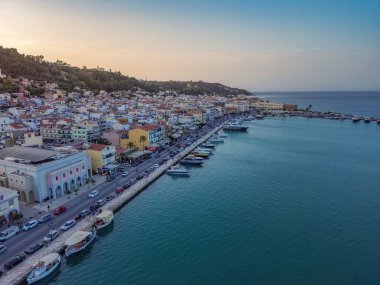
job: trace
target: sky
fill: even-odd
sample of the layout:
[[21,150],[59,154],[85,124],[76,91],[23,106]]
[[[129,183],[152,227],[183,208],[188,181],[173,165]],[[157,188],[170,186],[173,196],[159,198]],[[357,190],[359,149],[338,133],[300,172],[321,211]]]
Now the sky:
[[230,86],[243,88],[253,92],[262,91],[323,91],[346,90],[380,90],[380,0],[267,0],[263,1],[247,0],[127,0],[123,1],[109,0],[105,1],[95,0],[0,0],[0,46],[17,48],[20,53],[36,55],[42,54],[48,60],[54,61],[58,59],[75,66],[102,67],[141,79],[156,80],[199,80],[222,83]]

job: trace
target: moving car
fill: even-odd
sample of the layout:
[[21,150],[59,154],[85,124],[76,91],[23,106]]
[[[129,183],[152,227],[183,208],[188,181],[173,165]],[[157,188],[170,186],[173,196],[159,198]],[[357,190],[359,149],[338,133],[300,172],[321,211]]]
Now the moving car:
[[54,210],[53,209],[53,214],[55,215],[59,215],[67,210],[68,209],[64,206],[59,206],[59,207]]
[[122,177],[125,177],[129,175],[129,173],[130,172],[126,171],[122,173]]
[[43,223],[51,219],[52,219],[52,215],[49,213],[50,214],[46,214],[40,217],[40,219],[38,219],[39,224],[40,223]]
[[14,268],[17,264],[21,263],[25,258],[25,256],[23,255],[17,255],[15,256],[10,259],[4,264],[4,268],[6,269],[10,269]]
[[59,228],[63,231],[65,231],[73,227],[76,223],[76,221],[74,220],[70,220],[66,222],[65,221],[64,225],[63,225]]
[[6,229],[0,233],[0,241],[4,241],[12,237],[18,233],[19,233],[20,230],[18,226],[12,226],[7,229]]
[[90,193],[88,196],[90,198],[97,197],[95,196],[99,195],[99,191],[98,190],[94,190],[91,192]]
[[25,251],[26,254],[32,254],[38,250],[43,247],[43,243],[36,243],[28,247]]
[[44,237],[43,241],[44,239],[44,242],[50,242],[57,238],[59,235],[58,231],[54,230],[52,230]]
[[29,231],[29,230],[34,228],[38,225],[38,221],[36,220],[32,220],[30,221],[26,224],[24,225],[22,229],[25,231]]

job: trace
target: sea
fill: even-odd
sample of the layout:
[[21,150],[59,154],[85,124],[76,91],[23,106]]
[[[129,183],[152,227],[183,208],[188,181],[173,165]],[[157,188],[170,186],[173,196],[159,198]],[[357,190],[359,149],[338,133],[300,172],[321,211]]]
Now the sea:
[[375,91],[349,92],[344,92],[258,92],[253,95],[271,102],[292,104],[296,104],[301,108],[305,108],[310,105],[312,106],[312,110],[325,112],[330,111],[343,113],[349,115],[368,116],[378,118],[380,119],[380,91]]
[[[369,123],[292,117],[283,118],[273,117],[258,121],[244,122],[249,128],[247,133],[229,133],[226,142],[218,145],[213,154],[201,167],[190,167],[191,177],[173,177],[165,175],[152,184],[125,207],[116,213],[114,224],[103,232],[99,231],[97,240],[88,250],[63,262],[58,272],[42,284],[66,285],[107,284],[119,285],[130,284],[191,284],[324,285],[379,285],[380,279],[380,125]],[[359,113],[355,106],[333,109],[335,103],[325,107],[332,110]],[[316,106],[325,99],[303,101]],[[372,107],[363,113],[376,115],[376,111]],[[364,106],[363,102],[354,105]]]

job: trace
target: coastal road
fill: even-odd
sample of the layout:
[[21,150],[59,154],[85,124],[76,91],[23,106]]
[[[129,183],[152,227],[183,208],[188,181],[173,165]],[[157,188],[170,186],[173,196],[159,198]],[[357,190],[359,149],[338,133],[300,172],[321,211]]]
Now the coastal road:
[[[56,230],[61,233],[60,227],[67,221],[74,218],[79,214],[81,210],[88,208],[97,203],[95,202],[101,199],[105,200],[108,195],[115,194],[115,190],[117,186],[122,186],[132,179],[136,179],[138,175],[143,173],[152,166],[161,162],[164,157],[168,156],[172,152],[176,154],[179,149],[175,146],[170,146],[170,147],[161,152],[159,157],[151,158],[144,161],[139,165],[135,167],[125,167],[129,174],[127,177],[123,177],[119,173],[115,180],[108,182],[107,181],[101,184],[82,191],[64,204],[68,208],[65,212],[57,216],[53,215],[52,219],[46,223],[40,224],[35,228],[29,231],[25,232],[20,229],[20,233],[4,242],[3,243],[7,248],[6,252],[0,255],[0,270],[4,271],[3,265],[10,258],[18,254],[25,254],[24,252],[29,246],[38,242],[43,242],[43,238],[48,234],[50,230]],[[190,144],[210,131],[214,127],[210,126],[206,126],[201,130],[189,135],[190,139],[184,139],[178,142],[180,144]],[[88,197],[89,192],[93,190],[99,190],[99,195],[93,198]]]

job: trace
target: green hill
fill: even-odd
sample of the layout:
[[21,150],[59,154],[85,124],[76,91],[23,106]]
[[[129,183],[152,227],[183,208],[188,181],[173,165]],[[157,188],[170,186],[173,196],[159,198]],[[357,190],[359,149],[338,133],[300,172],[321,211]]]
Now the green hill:
[[[139,80],[133,77],[126,76],[118,72],[104,70],[103,68],[81,68],[72,66],[62,61],[51,62],[45,61],[42,55],[36,56],[20,54],[17,49],[11,48],[5,48],[0,45],[0,66],[2,73],[14,77],[23,77],[37,81],[55,82],[62,88],[68,91],[72,91],[77,86],[84,89],[97,91],[96,90],[118,91],[123,90],[136,90],[136,88],[141,88],[147,91],[152,92],[171,90],[185,94],[216,94],[223,95],[250,94],[248,91],[236,88],[232,88],[218,83],[209,83],[201,81],[196,82],[188,81],[169,81],[165,82],[153,81],[145,81]],[[4,78],[0,83],[0,91],[5,92],[12,92],[17,88],[8,84]]]

